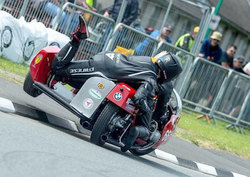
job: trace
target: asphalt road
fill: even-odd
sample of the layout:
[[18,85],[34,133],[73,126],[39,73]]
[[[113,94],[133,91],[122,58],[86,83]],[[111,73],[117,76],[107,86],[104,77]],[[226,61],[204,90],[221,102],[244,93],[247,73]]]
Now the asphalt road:
[[151,176],[162,177],[209,177],[209,175],[178,166],[173,164],[150,156],[136,157],[128,153],[122,153],[118,148],[111,146],[107,146],[103,148],[90,143],[88,137],[81,135],[67,133],[55,127],[52,127],[35,120],[25,118],[25,117],[0,112],[0,176],[23,177],[46,177],[51,176],[70,177],[118,177],[132,177],[136,176],[141,177],[147,177]]
[[[174,155],[178,157],[192,161],[202,163],[222,169],[235,172],[241,174],[245,175],[250,176],[250,168],[249,170],[250,163],[250,159],[244,159],[226,152],[220,151],[202,149],[192,144],[174,137],[171,138],[169,142],[159,148],[159,149]],[[13,83],[2,79],[0,79],[0,97],[6,98],[11,100],[14,102],[32,107],[46,112],[54,115],[75,121],[79,121],[79,119],[68,111],[62,107],[46,96],[42,95],[35,99],[26,94],[22,89],[22,86]]]

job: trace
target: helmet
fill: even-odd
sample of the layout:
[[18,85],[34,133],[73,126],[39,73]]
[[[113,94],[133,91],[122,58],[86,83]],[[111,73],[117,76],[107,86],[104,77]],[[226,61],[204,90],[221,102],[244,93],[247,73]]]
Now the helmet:
[[176,55],[173,54],[169,52],[163,51],[154,57],[159,59],[156,62],[158,66],[160,69],[160,80],[165,81],[170,81],[176,78],[182,71],[182,65],[176,56]]

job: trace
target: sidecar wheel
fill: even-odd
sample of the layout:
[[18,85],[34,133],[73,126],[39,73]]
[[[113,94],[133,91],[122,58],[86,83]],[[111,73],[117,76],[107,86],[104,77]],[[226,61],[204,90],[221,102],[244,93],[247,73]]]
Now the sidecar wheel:
[[105,142],[103,141],[101,136],[105,133],[109,122],[114,115],[116,114],[119,109],[119,107],[113,103],[111,102],[109,102],[104,108],[97,119],[93,127],[92,132],[90,138],[91,142],[95,144],[100,146],[104,145]]
[[33,97],[37,97],[38,96],[42,93],[34,87],[33,84],[34,83],[31,75],[30,71],[29,71],[26,76],[25,79],[23,87],[23,90],[28,94]]
[[136,149],[131,149],[129,150],[132,154],[136,156],[140,156],[150,153],[156,149],[151,148],[149,149],[144,150]]

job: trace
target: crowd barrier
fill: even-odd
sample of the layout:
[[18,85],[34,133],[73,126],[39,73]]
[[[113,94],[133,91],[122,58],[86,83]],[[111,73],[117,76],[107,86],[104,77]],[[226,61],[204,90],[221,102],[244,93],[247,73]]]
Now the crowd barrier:
[[[113,19],[107,18],[102,15],[99,14],[92,11],[71,3],[65,3],[62,7],[58,13],[55,18],[54,25],[53,23],[52,28],[64,34],[69,35],[71,34],[73,30],[77,27],[78,23],[78,18],[79,14],[89,15],[88,16],[88,18],[87,23],[90,35],[89,39],[82,42],[75,58],[75,60],[78,60],[87,59],[96,54],[104,50],[104,49],[109,38],[113,31],[115,23]],[[69,8],[72,9],[71,13],[65,11]],[[66,13],[68,13],[69,17],[65,19]]]
[[[242,127],[250,129],[250,77],[231,70],[206,60],[198,58],[192,54],[165,42],[161,42],[148,35],[123,24],[119,24],[115,26],[115,22],[111,19],[99,14],[83,8],[71,3],[66,3],[60,7],[53,20],[45,20],[46,14],[40,10],[32,10],[29,8],[31,1],[27,0],[22,1],[5,0],[0,3],[0,9],[8,11],[17,18],[22,14],[27,17],[34,18],[39,18],[39,14],[46,25],[63,33],[69,35],[75,25],[75,20],[78,16],[80,11],[89,15],[88,24],[90,32],[90,40],[82,42],[75,59],[86,59],[94,55],[99,52],[109,50],[113,50],[118,46],[132,50],[134,55],[154,56],[158,53],[165,50],[169,51],[177,55],[183,64],[183,71],[175,82],[175,88],[183,99],[183,107],[207,115],[211,118],[219,119],[229,123],[230,125]],[[65,9],[72,8],[70,13]],[[23,6],[19,7],[21,2]],[[16,6],[12,4],[17,2]],[[68,17],[64,19],[65,15]],[[10,9],[14,9],[12,12]]]
[[158,40],[146,34],[134,29],[129,26],[128,26],[121,23],[117,25],[116,26],[107,46],[108,47],[104,49],[107,50],[113,50],[117,47],[115,46],[120,46],[127,49],[131,49],[134,50],[134,55],[148,56],[152,56],[153,54],[154,49],[156,48],[158,44]]

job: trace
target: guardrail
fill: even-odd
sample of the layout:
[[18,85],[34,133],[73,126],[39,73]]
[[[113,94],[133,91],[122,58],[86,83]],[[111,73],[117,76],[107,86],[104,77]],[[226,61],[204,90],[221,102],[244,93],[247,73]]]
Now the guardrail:
[[[53,3],[52,0],[43,1],[27,0],[20,0],[16,1],[12,0],[3,0],[0,4],[0,9],[6,11],[16,18],[19,18],[23,16],[27,22],[29,22],[34,19],[38,21],[43,23],[46,27],[51,27],[51,22],[56,15],[58,10],[63,6],[58,6]],[[57,0],[63,5],[65,1],[63,0]]]
[[[46,20],[46,18],[51,12],[42,12],[41,9],[31,9],[32,2],[28,0],[12,1],[14,0],[2,0],[0,3],[0,9],[7,11],[17,18],[23,15],[29,21],[35,18],[39,20],[40,16],[43,20],[45,25],[67,35],[69,35],[77,24],[76,21],[80,13],[88,14],[88,25],[90,33],[90,40],[86,40],[82,42],[75,58],[75,60],[85,59],[89,58],[99,52],[106,50],[113,50],[118,46],[133,50],[135,55],[154,56],[158,53],[165,50],[169,51],[177,55],[183,64],[183,72],[175,82],[175,88],[183,99],[183,107],[204,114],[209,115],[216,122],[215,118],[230,123],[228,127],[232,126],[236,127],[238,126],[250,129],[250,77],[228,69],[204,59],[197,58],[192,54],[165,42],[162,42],[148,35],[123,24],[119,24],[115,26],[115,22],[111,19],[99,14],[71,3],[66,3],[60,7],[53,19]],[[68,8],[72,9],[71,12],[67,11]]]
[[[169,51],[177,55],[183,64],[183,71],[180,77],[175,82],[175,87],[183,99],[183,107],[204,114],[208,115],[212,118],[217,118],[237,126],[243,126],[248,129],[250,125],[250,112],[249,110],[250,106],[249,99],[245,100],[250,91],[250,78],[247,76],[228,69],[207,60],[201,58],[197,58],[193,55],[168,43],[157,40],[148,35],[143,33],[123,24],[118,24],[115,28],[106,50],[113,50],[118,45],[122,47],[135,50],[135,55],[142,55],[153,56],[164,50]],[[142,46],[146,49],[143,50],[136,50]]]
[[[64,34],[68,35],[77,27],[78,23],[78,16],[81,14],[88,15],[88,21],[87,21],[90,34],[90,36],[89,40],[86,40],[82,42],[76,55],[75,60],[78,60],[87,59],[96,54],[102,51],[105,47],[109,38],[113,31],[114,25],[115,23],[113,19],[104,17],[104,16],[79,6],[72,3],[65,3],[58,13],[53,24],[52,28]],[[71,13],[65,11],[69,8],[72,9]]]
[[24,2],[24,1],[28,1],[26,0],[22,1],[6,0],[1,0],[0,5],[0,9],[9,13],[13,16],[13,17],[18,18],[20,12],[23,6]]
[[129,49],[133,49],[134,51],[134,55],[151,56],[152,56],[154,50],[157,46],[159,42],[159,41],[152,37],[146,34],[132,28],[131,27],[121,23],[119,23],[119,24],[115,26],[114,32],[112,34],[108,44],[105,50],[113,50],[118,46]]

